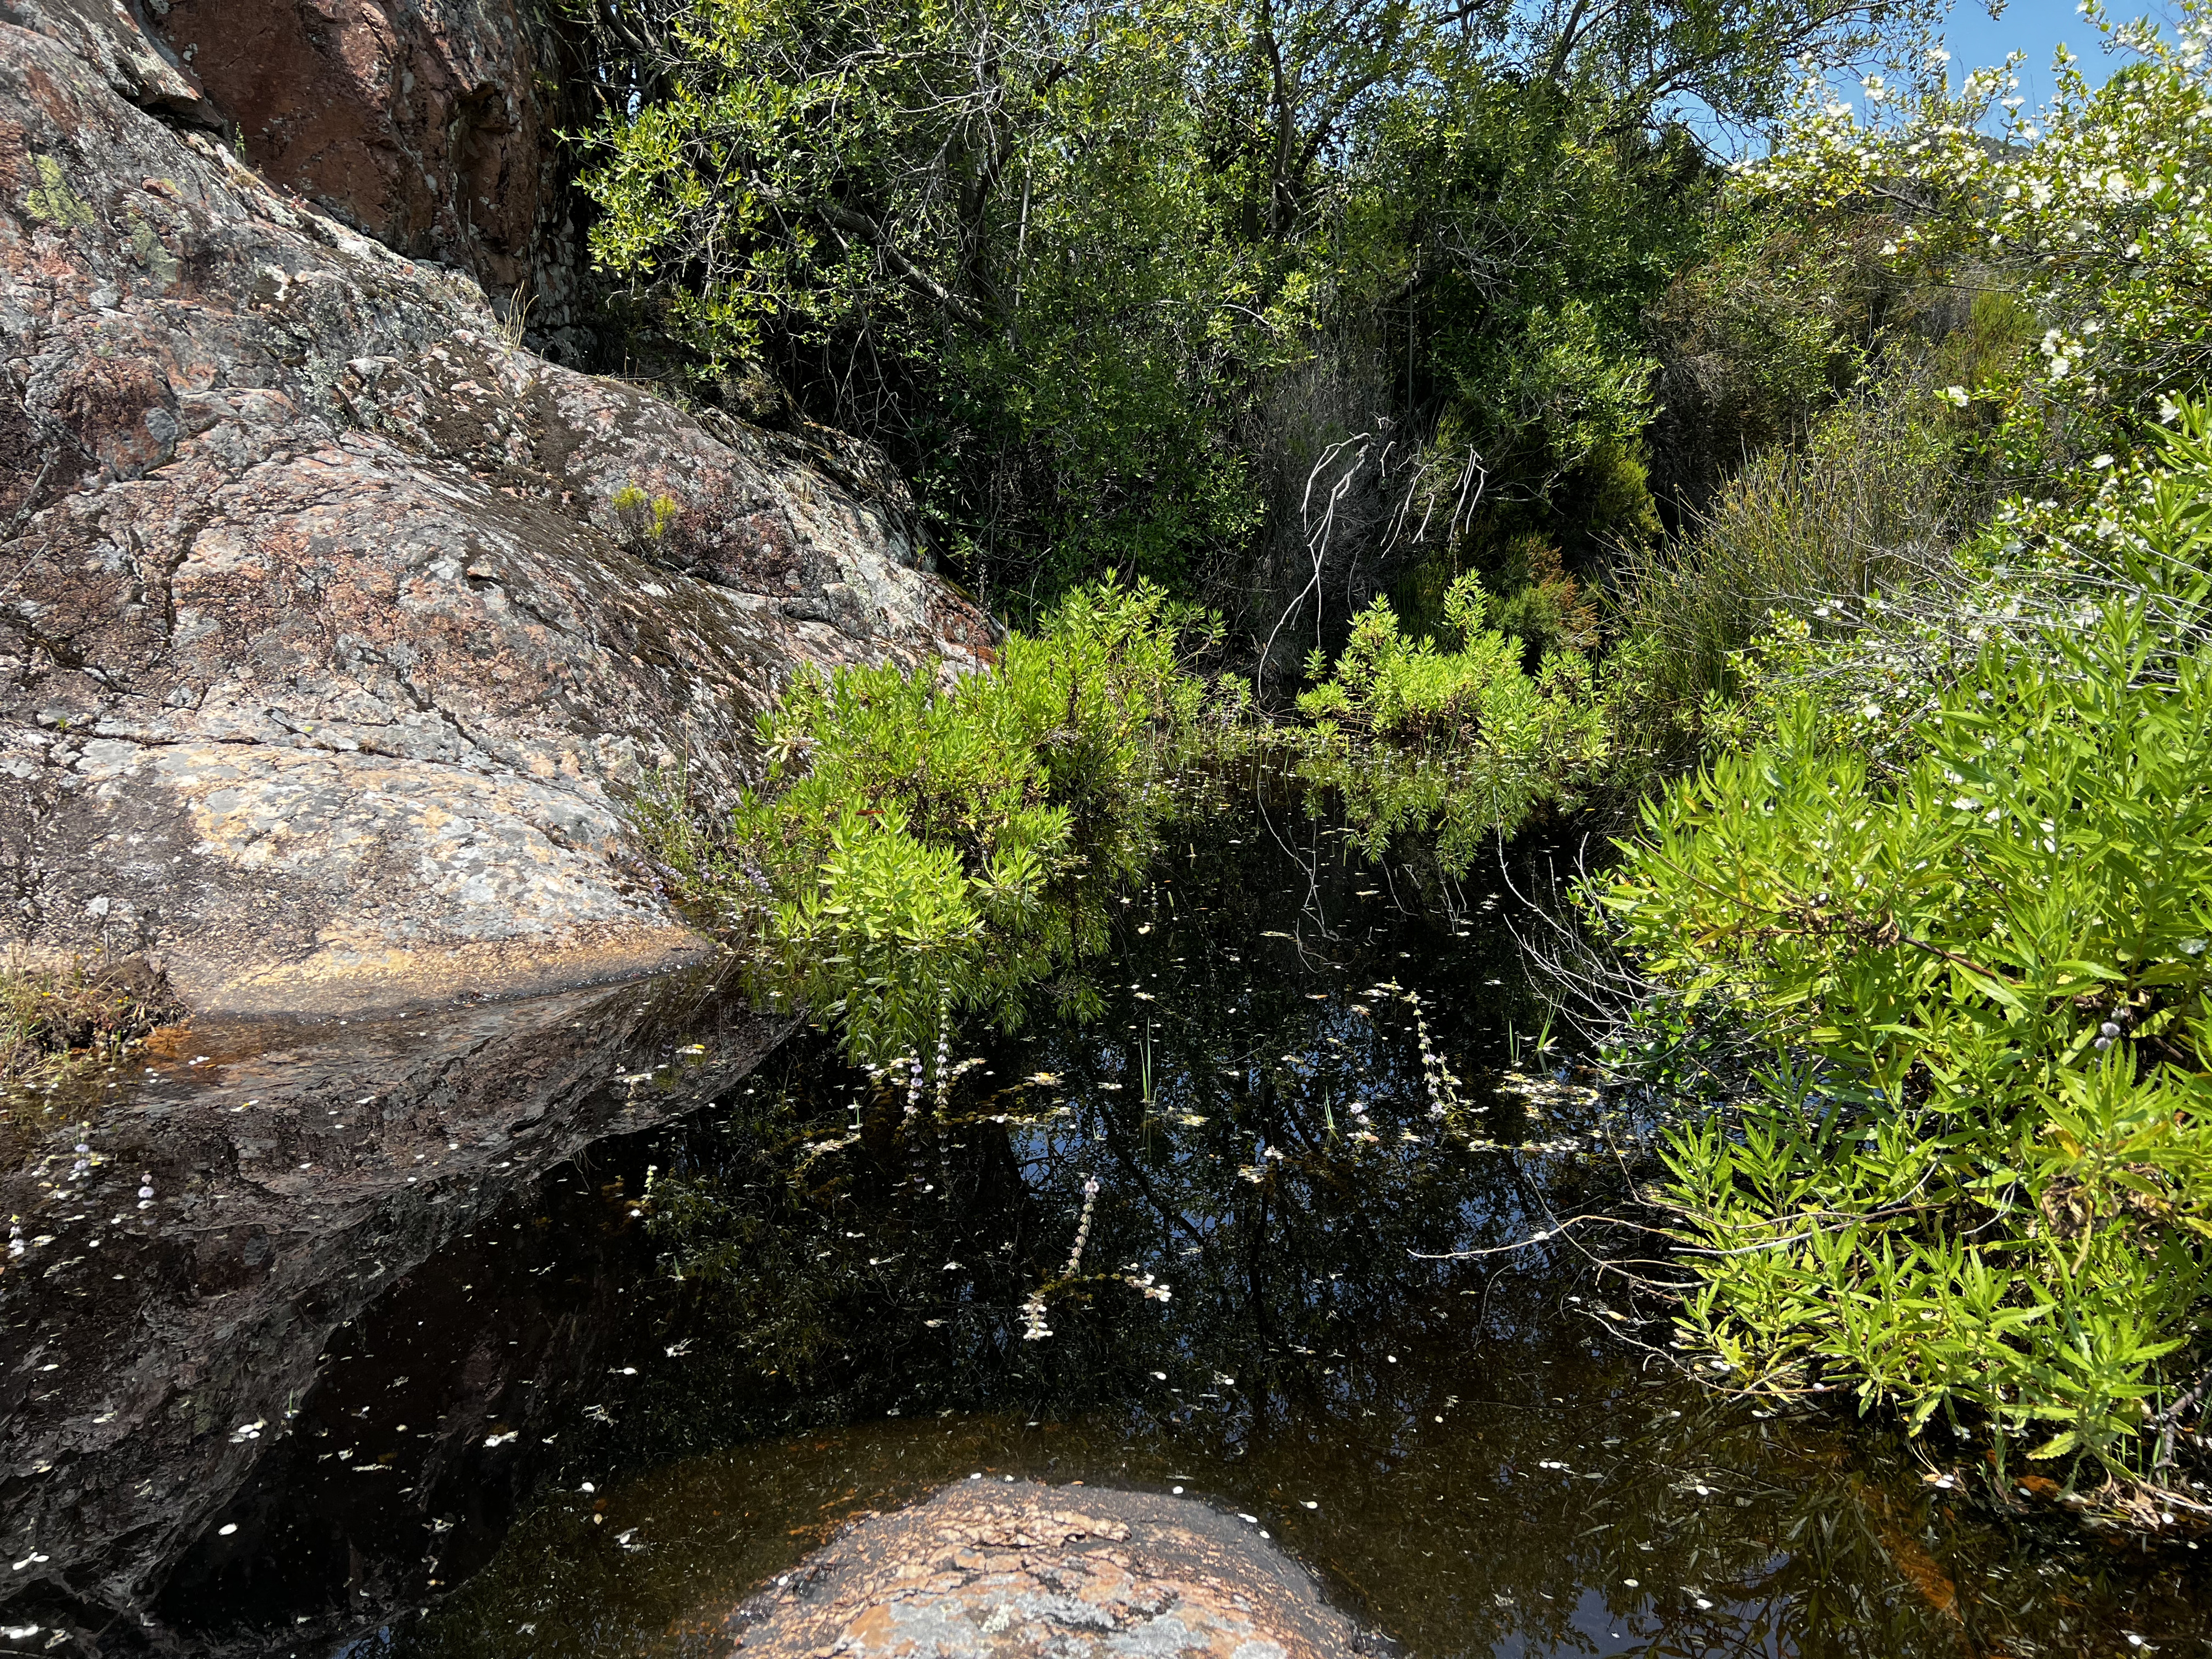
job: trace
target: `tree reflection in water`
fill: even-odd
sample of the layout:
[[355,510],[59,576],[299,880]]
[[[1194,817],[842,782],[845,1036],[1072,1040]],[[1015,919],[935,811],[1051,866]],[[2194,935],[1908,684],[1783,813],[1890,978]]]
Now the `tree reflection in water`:
[[[941,1115],[809,1047],[678,1146],[652,1185],[658,1352],[626,1423],[600,1438],[601,1458],[645,1474],[549,1500],[453,1602],[393,1638],[405,1652],[708,1652],[726,1606],[852,1514],[976,1472],[1183,1487],[1247,1513],[1317,1567],[1346,1602],[1419,1655],[2108,1653],[2132,1630],[2154,1641],[2205,1628],[2200,1595],[2181,1574],[1963,1511],[1906,1449],[1836,1413],[1774,1418],[1704,1390],[1668,1361],[1664,1309],[1606,1261],[1651,1255],[1644,1234],[1577,1218],[1638,1217],[1638,1127],[1575,1087],[1508,1092],[1509,1036],[1542,1020],[1506,921],[1555,845],[1523,838],[1514,884],[1477,871],[1450,906],[1417,903],[1418,868],[1362,863],[1333,827],[1283,813],[1282,810],[1176,827],[1152,884],[1129,896],[1093,976],[1106,1006],[1088,1024],[1054,1019],[1050,987],[1023,1034],[981,1045]],[[1467,1109],[1439,1118],[1404,989],[1414,991]],[[1091,1180],[1099,1186],[1079,1263],[1068,1262]],[[1047,1337],[1024,1315],[1042,1290]]]

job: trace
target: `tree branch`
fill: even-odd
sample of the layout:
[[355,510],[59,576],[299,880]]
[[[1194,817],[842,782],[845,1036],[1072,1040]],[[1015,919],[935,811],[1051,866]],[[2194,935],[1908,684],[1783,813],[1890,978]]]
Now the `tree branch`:
[[812,211],[833,229],[856,236],[876,251],[901,281],[937,305],[951,319],[966,327],[981,331],[988,329],[988,321],[975,306],[950,290],[900,250],[883,228],[868,216],[836,204],[817,204]]

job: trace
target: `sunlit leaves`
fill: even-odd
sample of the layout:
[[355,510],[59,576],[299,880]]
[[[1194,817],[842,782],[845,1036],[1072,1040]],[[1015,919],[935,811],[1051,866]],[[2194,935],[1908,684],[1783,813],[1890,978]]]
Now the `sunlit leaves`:
[[1936,1413],[1983,1413],[2035,1437],[2035,1457],[2087,1457],[2090,1471],[2155,1474],[2146,1434],[2198,1369],[2212,1230],[2212,984],[2200,942],[2212,920],[2212,653],[2163,650],[2141,604],[2112,600],[2087,630],[2051,636],[2038,655],[1990,649],[1943,695],[1923,756],[1885,775],[1856,754],[1810,743],[1811,722],[1786,719],[1777,744],[1723,757],[1650,804],[1618,873],[1593,895],[1617,936],[1668,990],[1653,1011],[1715,1003],[1760,1034],[1778,1059],[1729,1109],[1679,1133],[1668,1154],[1675,1200],[1704,1285],[1685,1308],[1686,1327],[1750,1375],[1795,1387],[1822,1382],[1903,1407],[1915,1425]]
[[[854,1056],[880,1066],[927,1055],[951,1018],[971,1012],[1012,1025],[1033,984],[1096,953],[1106,933],[1106,904],[1150,858],[1176,768],[1243,741],[1248,695],[1237,683],[1208,683],[1186,670],[1182,651],[1207,620],[1170,603],[1156,587],[1107,585],[1073,592],[1034,636],[1010,634],[994,667],[946,684],[934,665],[801,674],[760,727],[770,768],[763,787],[744,796],[727,825],[702,825],[654,794],[641,804],[640,824],[689,893],[757,951],[762,993],[836,1025]],[[1076,1007],[1092,1000],[1072,983],[1061,1001]]]
[[[1998,380],[1960,391],[2002,409],[2013,463],[2024,470],[2055,469],[2081,459],[2158,412],[2164,398],[2201,391],[2212,368],[2212,316],[2203,301],[2212,263],[2212,86],[2206,75],[2207,10],[2199,0],[2185,0],[2170,37],[2142,25],[2117,23],[2093,0],[2083,15],[2130,59],[2096,88],[2062,51],[2052,101],[2030,111],[2019,96],[2018,58],[1951,82],[1941,55],[1924,61],[1908,86],[1876,89],[1863,118],[1811,80],[1772,155],[1745,174],[1754,191],[1813,210],[1881,204],[1899,227],[1887,252],[1899,264],[1967,286],[2009,285],[2042,316],[2039,336]],[[1993,143],[1984,126],[2000,110],[2005,136]]]
[[[1447,625],[1460,636],[1456,648],[1444,649],[1430,638],[1407,639],[1388,601],[1378,599],[1357,617],[1331,676],[1299,696],[1298,708],[1312,723],[1301,738],[1300,770],[1310,780],[1336,790],[1362,846],[1378,852],[1401,834],[1434,833],[1438,858],[1447,869],[1464,871],[1487,837],[1517,827],[1540,802],[1567,798],[1592,775],[1606,751],[1601,719],[1579,653],[1553,653],[1533,677],[1523,669],[1521,641],[1483,625],[1487,601],[1475,576],[1455,580],[1443,604]],[[1317,680],[1326,665],[1317,652],[1309,673]]]

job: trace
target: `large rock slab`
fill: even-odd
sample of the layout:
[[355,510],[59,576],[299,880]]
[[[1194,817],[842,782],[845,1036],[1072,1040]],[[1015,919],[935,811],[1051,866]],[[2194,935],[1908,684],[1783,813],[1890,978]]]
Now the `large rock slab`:
[[[84,1656],[169,1645],[152,1611],[172,1567],[267,1464],[289,1459],[296,1415],[316,1389],[330,1341],[456,1239],[595,1143],[681,1116],[724,1095],[789,1032],[790,1022],[754,1013],[730,993],[717,966],[624,986],[365,1021],[210,1020],[165,1030],[105,1083],[94,1077],[52,1105],[60,1126],[19,1167],[0,1168],[0,1210],[15,1219],[0,1275],[0,1512],[11,1557],[0,1565],[0,1626],[41,1627],[40,1640]],[[423,1447],[433,1464],[467,1458],[483,1440],[484,1415],[456,1407]]]
[[255,173],[228,144],[149,114],[125,96],[167,63],[119,7],[106,16],[84,0],[63,21],[107,31],[105,58],[62,27],[0,23],[0,858],[10,945],[38,959],[126,948],[149,952],[204,1011],[347,1011],[459,994],[519,994],[665,965],[697,950],[626,834],[625,802],[648,771],[696,755],[688,785],[705,805],[726,798],[753,770],[752,723],[799,664],[943,661],[955,672],[988,658],[990,623],[926,568],[906,495],[867,451],[828,433],[775,436],[520,350],[469,276],[410,260]]
[[969,1480],[907,1510],[866,1518],[744,1606],[729,1623],[745,1659],[812,1659],[830,1653],[862,1659],[1331,1659],[1386,1648],[1322,1601],[1306,1571],[1247,1523],[1191,1499],[1106,1489]]

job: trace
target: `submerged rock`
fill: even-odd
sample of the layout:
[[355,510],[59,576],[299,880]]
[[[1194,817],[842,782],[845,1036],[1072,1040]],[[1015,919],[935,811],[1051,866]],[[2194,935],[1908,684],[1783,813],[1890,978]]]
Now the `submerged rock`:
[[[193,1006],[215,1012],[346,1012],[461,993],[519,994],[682,961],[698,948],[628,837],[623,803],[646,772],[690,754],[694,796],[711,805],[747,781],[754,720],[799,664],[987,660],[991,623],[927,567],[905,493],[863,447],[830,434],[775,434],[522,351],[461,270],[416,263],[259,173],[204,126],[210,94],[114,0],[7,0],[0,7],[0,846],[14,944],[38,960],[127,951],[151,955]],[[384,40],[371,13],[309,34],[351,67],[355,116],[381,97],[446,97],[505,36],[470,5],[394,11],[391,28],[438,29],[447,70],[408,70],[430,46]],[[412,175],[343,155],[356,141],[401,143],[420,110],[379,140],[339,121],[315,140],[272,106],[254,117],[322,201],[393,237],[419,217]],[[520,281],[538,265],[532,205],[490,245],[481,214],[453,256]],[[167,25],[211,52],[221,19],[266,9],[179,0]],[[467,155],[515,157],[450,137],[422,185],[446,192]],[[215,86],[254,87],[244,33]],[[530,56],[513,38],[505,76]]]
[[728,1623],[744,1659],[808,1659],[830,1652],[860,1659],[1076,1659],[1152,1656],[1171,1659],[1331,1659],[1385,1648],[1322,1601],[1308,1573],[1249,1523],[1192,1499],[1102,1489],[974,1480],[954,1486],[912,1508],[866,1518],[743,1606]]

